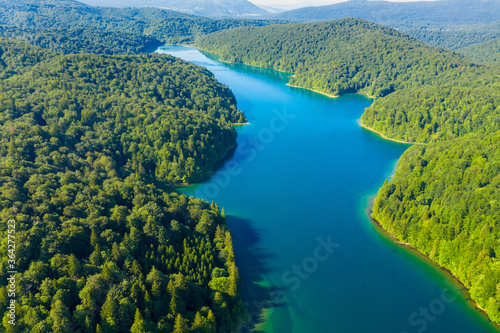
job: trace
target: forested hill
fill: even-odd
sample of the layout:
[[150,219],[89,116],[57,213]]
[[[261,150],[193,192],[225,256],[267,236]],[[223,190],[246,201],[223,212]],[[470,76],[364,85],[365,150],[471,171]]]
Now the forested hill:
[[394,30],[356,19],[344,19],[330,22],[234,29],[201,37],[196,42],[200,47],[221,56],[223,60],[240,62],[294,72],[292,84],[329,93],[338,94],[359,91],[380,97],[364,112],[361,122],[393,139],[427,144],[413,146],[402,156],[396,173],[390,182],[386,182],[378,194],[373,209],[373,216],[383,227],[400,240],[408,243],[450,271],[469,288],[473,299],[485,310],[494,322],[500,322],[500,294],[497,287],[500,280],[498,255],[499,225],[498,204],[500,200],[499,184],[500,144],[500,68],[496,66],[478,65],[459,54],[423,44],[413,38]]
[[[198,38],[196,44],[203,49],[220,55],[223,61],[240,62],[296,73],[290,84],[335,95],[359,91],[379,98],[362,118],[364,123],[392,138],[412,142],[426,142],[444,137],[451,138],[473,131],[491,132],[498,128],[499,116],[497,95],[499,70],[482,67],[455,53],[423,44],[411,37],[392,29],[357,19],[343,19],[337,21],[305,24],[277,25],[257,28],[249,27],[223,31]],[[483,126],[478,117],[491,116],[487,125]],[[425,109],[421,110],[422,100],[425,95]],[[441,112],[443,107],[450,110],[446,113]]]
[[109,7],[151,7],[166,8],[180,12],[211,17],[238,17],[261,16],[268,14],[265,10],[255,5],[251,2],[247,0],[185,0],[181,1],[173,0],[82,0],[81,2],[94,6]]
[[307,22],[327,21],[350,17],[354,17],[393,27],[403,28],[416,25],[422,26],[432,24],[443,26],[454,25],[466,25],[490,23],[499,19],[498,14],[500,10],[500,0],[471,0],[467,1],[457,0],[424,1],[402,2],[359,0],[351,0],[344,2],[323,6],[301,8],[278,14],[276,18],[289,21],[306,23]]
[[328,21],[350,17],[355,17],[398,29],[428,44],[455,50],[474,44],[488,41],[495,38],[500,38],[500,32],[498,28],[500,21],[500,0],[471,0],[467,1],[457,0],[424,1],[402,2],[356,0],[352,0],[325,6],[301,8],[279,14],[274,17],[293,22],[309,22]]
[[[21,43],[1,39],[0,60],[4,67],[0,75],[9,79],[2,82],[2,95],[0,110],[4,110],[4,121],[9,121],[9,126],[38,129],[40,133],[58,137],[60,145],[77,150],[84,137],[93,142],[92,128],[97,131],[98,137],[107,138],[105,142],[99,140],[101,147],[99,151],[108,151],[109,157],[120,167],[142,176],[155,175],[158,180],[172,184],[188,183],[203,179],[209,174],[216,163],[235,143],[236,133],[231,123],[245,122],[244,115],[236,109],[236,100],[228,88],[219,84],[209,70],[166,56],[154,55],[112,57],[95,55],[63,56]],[[33,156],[33,148],[23,147],[25,140],[10,140],[21,149],[20,156]],[[18,135],[27,135],[27,141],[31,141],[29,134],[22,131]]]
[[183,14],[157,8],[115,8],[93,7],[71,0],[0,0],[0,26],[0,36],[25,41],[37,46],[48,47],[56,51],[67,53],[88,53],[125,54],[147,52],[156,46],[166,43],[189,43],[197,36],[229,28],[244,26],[259,26],[277,22],[279,21],[225,19],[215,20],[203,17]]
[[441,266],[446,267],[470,290],[471,297],[486,311],[493,322],[500,323],[500,293],[498,286],[500,279],[499,256],[500,222],[500,132],[487,135],[473,134],[457,139],[424,146],[414,146],[405,153],[399,162],[396,174],[390,182],[386,182],[379,192],[373,208],[373,217],[380,222],[385,229],[402,241],[409,243]]
[[495,39],[480,43],[472,45],[459,49],[458,51],[466,56],[471,59],[478,62],[485,63],[493,63],[500,64],[500,37]]
[[405,32],[423,42],[432,45],[454,50],[459,50],[468,46],[485,42],[498,38],[500,38],[500,20],[487,24],[482,24],[455,26],[450,26],[428,25],[424,27],[415,27],[405,30]]
[[[234,97],[227,87],[220,85],[207,70],[172,57],[158,54],[135,56],[63,55],[14,41],[0,39],[0,203],[2,221],[15,220],[16,264],[16,326],[8,325],[5,312],[3,323],[7,332],[162,332],[191,330],[198,332],[230,331],[242,315],[243,308],[238,293],[238,272],[235,266],[231,237],[225,225],[224,214],[216,205],[162,190],[164,185],[194,181],[203,178],[235,143],[236,134],[230,122],[244,121],[244,115],[236,109]],[[1,261],[0,306],[6,311],[8,301],[6,287],[9,256],[5,255]],[[1,223],[1,238],[7,240],[7,223]],[[2,241],[2,251],[7,254],[7,242]]]

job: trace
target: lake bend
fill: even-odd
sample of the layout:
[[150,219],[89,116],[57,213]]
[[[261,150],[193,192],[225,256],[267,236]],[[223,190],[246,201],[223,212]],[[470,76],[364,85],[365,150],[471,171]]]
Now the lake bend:
[[452,333],[493,333],[499,330],[468,303],[463,288],[445,272],[412,251],[397,244],[379,230],[368,218],[367,211],[371,199],[383,182],[393,174],[398,159],[409,146],[384,139],[360,126],[359,119],[364,109],[370,106],[372,99],[356,94],[333,98],[304,89],[286,86],[290,74],[245,65],[222,63],[192,47],[180,46],[162,46],[156,52],[169,54],[205,67],[221,82],[231,89],[250,124],[238,127],[237,147],[207,182],[179,189],[182,193],[215,202],[224,209],[233,238],[236,261],[240,271],[242,296],[250,312],[250,322],[245,325],[259,332],[292,333],[326,332],[353,333],[365,332],[378,333]]

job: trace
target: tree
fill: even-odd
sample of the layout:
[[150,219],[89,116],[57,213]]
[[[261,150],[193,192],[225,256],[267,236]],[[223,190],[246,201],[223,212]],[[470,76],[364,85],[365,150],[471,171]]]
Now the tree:
[[52,331],[56,333],[62,333],[71,332],[71,322],[69,319],[70,315],[69,310],[60,300],[56,300],[51,309],[49,317],[52,324]]
[[119,324],[120,326],[119,317],[119,310],[117,302],[109,293],[106,301],[102,307],[101,314],[101,320],[103,333],[114,333],[119,331]]
[[151,323],[146,322],[143,318],[139,309],[137,309],[135,314],[134,321],[134,322],[130,330],[131,333],[152,333],[151,324]]
[[74,254],[72,254],[69,256],[68,263],[68,275],[71,277],[75,276],[79,276],[81,273],[81,265],[79,261]]
[[173,333],[187,333],[189,332],[189,328],[187,322],[186,324],[186,320],[182,318],[181,314],[177,314],[175,323]]

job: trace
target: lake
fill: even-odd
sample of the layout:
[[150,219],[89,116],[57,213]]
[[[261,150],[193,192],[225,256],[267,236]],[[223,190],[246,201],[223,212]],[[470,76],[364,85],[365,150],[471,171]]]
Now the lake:
[[230,87],[238,100],[238,108],[245,113],[250,124],[238,128],[238,146],[207,182],[180,190],[185,194],[215,202],[225,209],[228,225],[233,235],[236,260],[242,279],[241,293],[251,313],[251,323],[256,331],[282,333],[303,332],[442,333],[499,332],[486,318],[468,304],[463,289],[444,272],[411,250],[402,247],[378,230],[368,218],[366,210],[374,194],[394,171],[398,159],[409,146],[385,140],[359,126],[359,119],[364,109],[370,106],[372,99],[356,94],[333,98],[306,90],[287,86],[289,74],[245,65],[221,63],[193,48],[181,46],[165,46],[158,50],[208,68],[220,82]]

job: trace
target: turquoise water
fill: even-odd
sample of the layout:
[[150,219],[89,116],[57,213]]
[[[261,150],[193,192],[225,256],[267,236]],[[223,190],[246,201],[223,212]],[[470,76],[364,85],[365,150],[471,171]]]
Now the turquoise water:
[[[242,65],[224,64],[209,58],[193,48],[169,45],[158,50],[206,67],[224,84],[229,86],[237,98],[239,109],[243,110],[251,124],[238,128],[238,148],[208,182],[181,190],[186,194],[217,202],[225,210],[229,226],[233,234],[236,258],[242,278],[242,293],[258,331],[282,333],[299,332],[373,332],[377,333],[450,332],[456,333],[497,332],[493,326],[467,303],[456,285],[440,270],[410,251],[397,245],[379,232],[368,219],[365,212],[369,199],[392,173],[399,157],[409,146],[384,140],[359,126],[358,119],[372,100],[360,95],[349,95],[334,99],[305,90],[286,86],[288,74]],[[268,319],[264,320],[255,314],[262,308]]]

